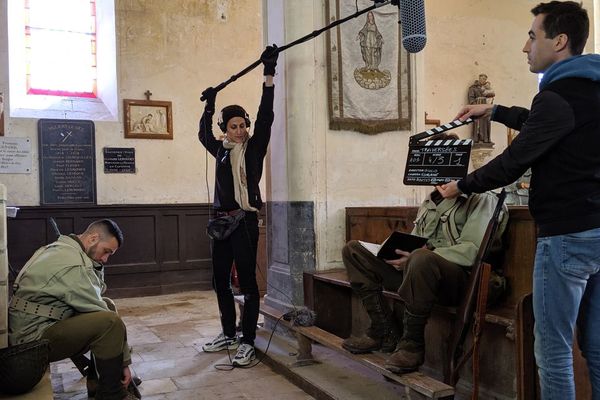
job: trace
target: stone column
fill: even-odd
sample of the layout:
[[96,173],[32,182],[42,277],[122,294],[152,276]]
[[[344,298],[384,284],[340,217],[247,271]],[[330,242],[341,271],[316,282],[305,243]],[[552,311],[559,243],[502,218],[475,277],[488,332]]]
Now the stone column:
[[[315,271],[316,259],[315,236],[315,150],[316,130],[313,113],[315,97],[315,42],[313,40],[280,53],[275,80],[275,117],[266,168],[267,228],[267,241],[268,285],[265,303],[283,310],[303,305],[303,271]],[[278,0],[267,0],[263,3],[264,26],[266,34],[265,43],[283,45],[305,35],[314,30],[313,24],[322,25],[324,21],[315,21],[315,14],[319,14],[318,2],[289,2]]]

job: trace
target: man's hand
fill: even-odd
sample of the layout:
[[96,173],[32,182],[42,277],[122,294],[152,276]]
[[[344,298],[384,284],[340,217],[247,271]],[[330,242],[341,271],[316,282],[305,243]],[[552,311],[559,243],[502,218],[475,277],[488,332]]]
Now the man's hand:
[[131,372],[128,366],[124,366],[126,367],[123,367],[123,378],[121,382],[126,390],[132,379]]
[[436,186],[436,190],[445,198],[454,198],[460,195],[462,193],[461,192],[457,185],[457,181],[450,181],[448,183]]
[[383,260],[387,263],[393,266],[396,270],[400,271],[403,270],[410,255],[410,252],[403,251],[396,248],[395,253],[401,256],[400,258],[392,260]]
[[472,105],[468,105],[462,108],[459,112],[454,119],[460,119],[462,122],[471,117],[476,118],[485,115],[491,114],[494,104],[474,104]]

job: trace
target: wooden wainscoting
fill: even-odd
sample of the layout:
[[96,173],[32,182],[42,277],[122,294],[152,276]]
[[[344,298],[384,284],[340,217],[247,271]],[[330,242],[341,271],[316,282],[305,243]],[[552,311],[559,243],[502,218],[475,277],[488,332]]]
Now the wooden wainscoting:
[[[90,222],[103,218],[111,218],[119,224],[125,235],[124,245],[109,260],[105,267],[105,279],[109,289],[107,295],[111,297],[128,297],[152,295],[191,290],[203,290],[211,288],[212,271],[210,241],[206,234],[206,227],[209,216],[209,206],[205,204],[178,204],[174,205],[120,205],[85,207],[21,207],[16,218],[8,220],[8,251],[10,266],[17,272],[37,248],[57,239],[48,217],[53,217],[62,233],[82,233]],[[265,252],[260,249],[266,246],[264,222],[260,228],[259,251],[259,268],[266,266]]]

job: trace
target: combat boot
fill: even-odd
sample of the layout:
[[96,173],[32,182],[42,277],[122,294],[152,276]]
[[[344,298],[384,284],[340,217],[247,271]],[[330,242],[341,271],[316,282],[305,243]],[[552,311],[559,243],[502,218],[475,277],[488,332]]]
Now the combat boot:
[[88,394],[88,398],[95,398],[97,388],[98,384],[98,379],[96,367],[93,354],[90,354],[89,367],[87,368],[86,383],[87,390]]
[[424,362],[424,345],[420,343],[414,342],[409,340],[401,339],[396,349],[387,360],[384,366],[388,370],[395,373],[400,374],[416,371]]
[[428,316],[412,314],[405,310],[403,322],[403,335],[394,352],[388,359],[385,364],[385,368],[392,372],[401,374],[417,370],[424,362],[425,347],[424,334],[424,329],[427,322]]
[[[95,398],[98,384],[98,376],[93,354],[92,353],[89,361],[89,365],[86,369],[86,385],[88,394],[88,398]],[[141,399],[141,394],[139,391],[138,386],[142,384],[142,379],[135,375],[132,370],[133,375],[129,386],[127,390],[131,393],[135,395],[136,397]]]
[[388,305],[380,292],[362,292],[356,289],[355,291],[359,296],[371,320],[371,325],[366,334],[359,337],[352,336],[344,340],[342,344],[343,348],[355,354],[367,353],[372,351],[393,352],[400,338],[400,332]]
[[379,350],[382,352],[389,353],[394,351],[401,337],[400,332],[395,323],[393,321],[386,325],[381,335],[373,332],[369,329],[368,333],[359,337],[352,336],[344,340],[342,344],[342,347],[354,354],[361,354]]
[[95,358],[98,375],[98,383],[95,398],[95,400],[138,400],[141,396],[139,397],[124,389],[121,382],[123,370],[123,359],[122,354],[112,359],[102,360],[104,359]]

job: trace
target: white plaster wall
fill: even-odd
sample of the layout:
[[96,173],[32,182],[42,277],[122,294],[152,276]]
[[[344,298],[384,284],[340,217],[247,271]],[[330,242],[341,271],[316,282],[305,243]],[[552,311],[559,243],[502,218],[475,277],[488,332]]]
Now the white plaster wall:
[[[477,79],[479,73],[486,73],[496,93],[494,103],[521,106],[529,108],[531,101],[537,90],[538,76],[529,72],[526,55],[522,52],[533,18],[530,10],[541,2],[537,0],[508,0],[500,2],[488,0],[448,0],[446,1],[426,2],[427,14],[428,43],[424,53],[426,59],[425,66],[426,83],[424,97],[429,118],[450,121],[467,98],[468,87]],[[492,156],[499,154],[507,144],[507,128],[500,124],[492,123],[492,141],[497,143]],[[594,52],[594,25],[592,22],[586,52]],[[594,19],[594,0],[584,0],[583,5],[588,11],[590,18]],[[471,134],[471,125],[455,130],[461,137],[468,138]]]
[[[266,198],[278,201],[314,201],[318,267],[339,266],[341,248],[344,242],[344,207],[370,205],[415,205],[420,203],[429,188],[402,186],[402,180],[409,136],[422,130],[424,111],[431,118],[450,121],[465,101],[468,87],[481,71],[487,73],[496,92],[496,102],[528,106],[537,86],[537,77],[528,71],[525,55],[521,51],[532,20],[529,10],[538,2],[527,0],[426,0],[428,45],[415,59],[415,123],[412,132],[387,132],[372,136],[348,131],[329,131],[328,126],[325,35],[286,51],[278,66],[286,71],[277,78],[276,123],[285,130],[287,165],[271,167],[285,176],[276,178]],[[197,122],[203,107],[199,100],[200,92],[208,86],[220,83],[255,60],[261,52],[263,31],[261,3],[255,0],[116,0],[118,60],[120,98],[142,98],[147,88],[153,92],[153,99],[173,101],[174,141],[124,139],[122,117],[118,123],[96,123],[98,203],[102,204],[187,203],[208,201],[205,179],[207,175],[211,195],[213,190],[214,160],[209,155],[206,173],[206,154],[197,140]],[[287,43],[325,25],[324,0],[300,1],[268,0],[282,8],[268,24],[282,24],[281,17],[285,18],[285,28],[273,30],[266,41],[281,44]],[[36,120],[10,118],[7,114],[6,135],[32,138],[33,172],[29,175],[0,175],[0,181],[9,187],[9,205],[38,205],[39,199]],[[232,103],[241,103],[254,118],[260,94],[261,67],[220,92],[217,108]],[[102,150],[104,146],[136,148],[137,173],[105,175],[102,171]],[[0,0],[0,90],[7,94],[8,80],[5,22],[7,0]],[[498,153],[506,144],[506,128],[493,123],[493,139]],[[593,16],[596,0],[585,0],[584,4]],[[469,137],[468,127],[460,132],[463,137]],[[592,52],[595,44],[590,40],[587,50]]]
[[600,0],[593,0],[593,5],[594,11],[593,15],[596,22],[594,26],[594,45],[591,50],[588,50],[591,52],[600,53],[600,29],[596,29],[596,25],[599,25],[598,21],[600,21]]
[[[428,45],[425,51],[425,63],[426,85],[425,89],[426,109],[430,118],[439,119],[443,122],[452,120],[462,105],[466,103],[468,87],[475,81],[480,73],[486,73],[496,93],[495,103],[528,107],[533,96],[537,90],[537,75],[529,72],[526,56],[522,51],[531,25],[532,17],[529,10],[538,2],[518,0],[497,1],[463,0],[450,0],[442,2],[428,3]],[[492,123],[492,141],[496,143],[495,155],[506,146],[506,129],[503,125]],[[471,125],[455,130],[462,137],[471,137]]]
[[[208,155],[208,172],[205,167],[207,154],[197,140],[198,120],[204,107],[199,98],[202,91],[209,86],[215,86],[258,59],[262,48],[262,8],[258,0],[116,0],[120,122],[96,122],[96,147],[98,204],[154,204],[208,202],[208,197],[205,179],[207,173],[212,201],[214,181],[214,159]],[[174,140],[124,139],[122,99],[144,99],[143,93],[148,89],[153,93],[152,99],[173,101]],[[9,189],[9,204],[24,205],[39,205],[39,189],[37,139],[37,120],[6,116],[6,135],[32,138],[33,169],[30,175],[1,174],[0,179]],[[244,106],[254,120],[260,97],[263,70],[259,67],[220,92],[217,101],[217,108],[234,103]],[[102,150],[104,146],[117,147],[135,147],[137,174],[104,174]],[[0,89],[10,101],[8,90],[8,66],[6,26],[6,0],[0,0]]]
[[[537,76],[529,72],[525,54],[521,51],[532,21],[530,10],[538,1],[509,0],[501,2],[490,0],[428,0],[426,4],[428,44],[425,50],[416,56],[414,114],[415,121],[411,132],[388,132],[372,136],[348,131],[332,131],[328,130],[327,92],[324,36],[289,51],[286,64],[287,152],[288,157],[287,182],[287,201],[314,201],[318,268],[323,269],[341,265],[341,249],[345,240],[344,206],[418,205],[429,191],[427,187],[407,187],[402,184],[408,144],[408,136],[421,131],[424,126],[424,111],[428,112],[429,118],[440,119],[442,123],[450,121],[465,102],[468,88],[481,72],[487,73],[496,93],[495,103],[528,106],[537,89]],[[290,41],[326,24],[323,0],[308,2],[286,2],[285,40]],[[496,143],[495,156],[506,147],[506,127],[493,123],[492,140]],[[470,126],[456,132],[463,137],[470,137]],[[583,3],[592,12],[592,0]]]

